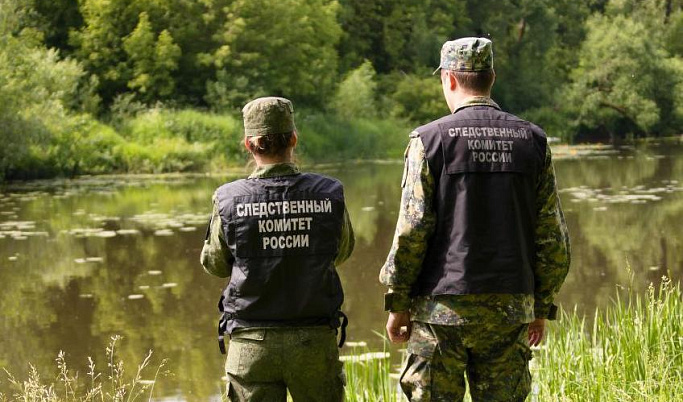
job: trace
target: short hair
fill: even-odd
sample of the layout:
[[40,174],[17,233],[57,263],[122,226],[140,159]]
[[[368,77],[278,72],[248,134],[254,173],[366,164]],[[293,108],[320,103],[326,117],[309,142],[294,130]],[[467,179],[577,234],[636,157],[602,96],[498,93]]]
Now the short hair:
[[257,154],[267,156],[283,156],[288,148],[292,137],[294,135],[294,131],[284,133],[247,137],[248,146],[250,151]]
[[490,92],[494,82],[495,74],[493,69],[478,71],[448,71],[453,74],[459,85],[469,92],[481,94]]

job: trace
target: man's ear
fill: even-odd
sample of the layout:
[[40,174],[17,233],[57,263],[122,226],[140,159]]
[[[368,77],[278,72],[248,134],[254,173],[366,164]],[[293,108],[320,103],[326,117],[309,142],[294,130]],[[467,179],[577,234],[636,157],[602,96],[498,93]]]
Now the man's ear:
[[448,73],[449,81],[449,87],[451,91],[455,91],[457,87],[458,84],[454,74],[450,72]]
[[248,152],[251,152],[249,140],[249,137],[244,136],[244,146]]
[[298,135],[295,129],[293,132],[293,134],[290,138],[289,143],[289,147],[294,148],[298,142]]

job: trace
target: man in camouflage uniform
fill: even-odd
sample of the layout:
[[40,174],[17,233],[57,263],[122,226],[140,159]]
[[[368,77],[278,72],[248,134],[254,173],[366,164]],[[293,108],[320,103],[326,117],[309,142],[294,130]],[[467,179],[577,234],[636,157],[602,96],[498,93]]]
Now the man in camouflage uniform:
[[[336,337],[341,318],[339,310],[343,300],[343,292],[335,267],[349,258],[354,246],[354,235],[345,205],[342,184],[335,179],[315,174],[302,173],[292,161],[292,152],[297,140],[291,102],[285,98],[267,97],[253,100],[243,108],[245,131],[245,145],[255,159],[258,168],[247,179],[230,182],[218,188],[213,197],[213,214],[201,255],[201,264],[208,273],[229,280],[219,304],[223,316],[219,325],[219,343],[224,354],[223,333],[229,334],[230,341],[226,366],[228,399],[232,401],[286,402],[288,390],[295,402],[343,402],[345,379],[342,364],[339,360]],[[342,344],[346,321],[342,325]]]
[[380,282],[389,288],[385,296],[385,308],[389,313],[387,332],[393,342],[408,342],[408,356],[400,380],[402,389],[411,401],[445,401],[462,400],[465,394],[465,373],[473,401],[524,401],[530,390],[530,345],[537,345],[543,337],[546,319],[553,319],[556,311],[553,301],[567,273],[570,261],[568,233],[557,193],[550,148],[544,132],[538,127],[503,111],[489,96],[494,80],[492,42],[484,38],[462,38],[444,43],[441,52],[440,74],[445,98],[452,114],[413,130],[406,152],[401,205],[393,244],[380,274]]

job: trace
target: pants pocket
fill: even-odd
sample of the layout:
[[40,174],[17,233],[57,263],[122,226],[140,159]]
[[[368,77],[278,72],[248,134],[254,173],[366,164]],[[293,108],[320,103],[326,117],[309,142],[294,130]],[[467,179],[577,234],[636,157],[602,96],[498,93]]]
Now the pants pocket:
[[514,395],[522,400],[531,392],[531,376],[529,368],[529,362],[532,358],[532,352],[528,344],[523,341],[515,343],[518,349],[519,357],[522,362],[518,381],[514,391]]
[[248,329],[247,331],[236,333],[231,336],[226,363],[226,373],[243,378],[249,378],[252,374],[260,377],[268,375],[272,370],[273,361],[268,362],[268,349],[264,339],[264,331],[260,330],[253,331]]
[[430,361],[423,357],[412,353],[409,354],[403,371],[400,377],[400,385],[403,392],[410,402],[431,401],[431,393],[432,383]]
[[436,337],[428,324],[417,321],[412,323],[412,332],[407,347],[408,356],[406,361],[405,366],[400,378],[400,384],[404,393],[411,402],[422,401],[430,401],[432,394],[432,384],[433,380],[432,369],[432,360],[437,347],[438,341]]

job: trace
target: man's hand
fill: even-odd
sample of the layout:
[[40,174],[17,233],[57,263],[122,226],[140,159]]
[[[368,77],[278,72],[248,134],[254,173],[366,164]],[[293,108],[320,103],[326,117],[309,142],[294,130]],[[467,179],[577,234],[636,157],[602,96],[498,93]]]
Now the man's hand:
[[399,343],[406,342],[410,338],[411,330],[410,311],[404,311],[402,312],[390,312],[387,322],[386,328],[389,338],[392,343]]
[[543,339],[545,330],[545,325],[546,319],[539,318],[530,323],[528,331],[529,338],[529,342],[530,346],[536,346],[540,344]]

